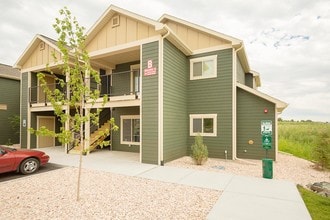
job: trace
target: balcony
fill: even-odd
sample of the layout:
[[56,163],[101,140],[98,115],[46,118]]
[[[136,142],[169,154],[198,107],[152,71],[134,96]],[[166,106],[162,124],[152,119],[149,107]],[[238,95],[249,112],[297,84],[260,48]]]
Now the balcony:
[[[111,75],[100,75],[101,83],[96,83],[94,79],[86,79],[86,84],[89,84],[91,90],[100,90],[100,98],[97,98],[95,108],[101,107],[101,103],[103,103],[104,96],[108,96],[108,101],[105,105],[105,107],[139,106],[140,104],[140,74],[138,70],[128,71],[112,73]],[[29,101],[30,107],[50,107],[51,105],[46,94],[43,92],[43,88],[40,86],[29,87]],[[58,84],[48,84],[48,88],[51,90],[57,89],[65,95],[66,95],[66,86],[62,87]],[[88,101],[88,97],[85,98],[87,99],[86,106],[87,108],[91,108],[92,106],[90,101]]]
[[[45,106],[49,106],[50,104],[51,106],[50,101],[47,96],[46,93],[44,93],[42,86],[35,86],[29,88],[29,101],[30,107]],[[52,84],[47,84],[48,88],[52,91],[53,91],[56,89],[58,90],[66,96],[66,86],[62,87],[61,87],[59,83],[56,83]]]

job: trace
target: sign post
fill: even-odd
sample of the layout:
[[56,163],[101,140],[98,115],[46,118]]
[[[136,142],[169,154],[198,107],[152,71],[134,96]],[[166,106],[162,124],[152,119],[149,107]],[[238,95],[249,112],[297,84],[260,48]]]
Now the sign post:
[[266,159],[265,157],[262,161],[263,167],[263,178],[273,179],[273,163],[272,159],[268,159],[268,149],[269,151],[272,147],[272,121],[270,120],[262,120],[261,123],[261,132],[262,146],[266,151]]
[[262,120],[261,123],[261,127],[262,145],[263,149],[267,150],[266,151],[266,157],[267,159],[268,149],[269,151],[272,147],[272,121],[270,120]]

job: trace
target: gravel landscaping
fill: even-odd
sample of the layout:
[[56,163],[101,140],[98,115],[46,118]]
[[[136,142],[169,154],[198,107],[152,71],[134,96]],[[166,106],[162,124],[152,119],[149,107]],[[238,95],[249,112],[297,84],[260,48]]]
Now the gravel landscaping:
[[[0,205],[2,209],[0,219],[205,219],[207,215],[221,195],[221,191],[207,189],[135,177],[121,175],[103,171],[87,170],[82,170],[81,191],[81,200],[76,202],[76,186],[78,170],[72,167],[67,167],[61,169],[33,175],[9,181],[0,182]],[[274,164],[274,179],[288,180],[305,186],[309,183],[325,181],[330,182],[330,172],[320,171],[313,168],[313,163],[290,155],[280,153],[277,160]],[[205,170],[247,176],[262,177],[262,164],[260,160],[239,160],[235,161],[211,158],[202,166],[196,166],[190,157],[184,157],[166,164],[166,166],[172,166]]]
[[82,177],[81,194],[81,198],[79,202],[76,201],[76,194],[77,168],[67,167],[58,170],[37,174],[22,178],[0,183],[1,207],[0,219],[205,219],[207,215],[221,195],[220,191],[199,188],[163,182],[141,178],[125,176],[106,172],[87,170],[83,170]]
[[[324,171],[316,170],[313,163],[309,161],[302,159],[296,157],[288,154],[283,153],[279,153],[277,161],[273,163],[273,178],[275,179],[288,180],[295,183],[306,187],[306,185],[310,183],[326,181],[326,182],[330,182],[330,171]],[[178,167],[191,168],[203,170],[207,170],[217,172],[229,173],[238,175],[258,177],[262,177],[262,160],[234,160],[236,161],[229,160],[217,159],[209,158],[203,166],[199,166],[195,165],[191,157],[186,156],[177,160],[172,161],[166,164],[168,166],[174,166]]]

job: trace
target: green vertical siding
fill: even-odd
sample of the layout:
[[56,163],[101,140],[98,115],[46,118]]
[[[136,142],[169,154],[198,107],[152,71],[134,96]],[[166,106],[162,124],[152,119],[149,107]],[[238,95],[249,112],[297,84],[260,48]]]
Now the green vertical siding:
[[18,80],[9,79],[5,78],[0,78],[0,85],[1,91],[0,100],[0,104],[4,104],[7,105],[7,110],[0,110],[0,144],[5,144],[10,142],[11,143],[15,144],[19,143],[19,133],[11,128],[11,126],[9,118],[16,115],[19,116],[20,112],[20,106],[19,108],[20,98],[20,81]]
[[28,121],[28,115],[29,97],[28,78],[29,73],[22,73],[21,82],[22,86],[21,84],[21,113],[20,118],[21,116],[21,122],[20,126],[21,126],[20,140],[21,148],[27,148],[27,126],[26,127],[23,127],[23,120],[25,120],[27,125]]
[[189,132],[189,117],[187,113],[187,83],[189,75],[189,62],[185,55],[170,43],[169,41],[165,40],[164,43],[164,59],[163,63],[164,81],[163,105],[164,113],[164,131],[163,145],[164,153],[164,162],[170,161],[186,155],[187,153],[187,140]]
[[142,78],[142,101],[141,99],[142,107],[142,162],[145,163],[158,164],[158,83],[159,71],[158,58],[159,42],[158,41],[142,45],[142,71],[147,68],[147,61],[152,59],[153,63],[153,67],[157,67],[157,74],[149,76],[145,76],[141,72]]
[[112,112],[112,118],[113,116],[115,120],[115,124],[119,127],[119,130],[117,131],[112,132],[112,148],[113,150],[129,152],[139,152],[139,146],[137,145],[133,145],[129,146],[125,144],[126,145],[121,144],[120,141],[120,129],[121,131],[120,124],[121,123],[120,116],[123,115],[139,115],[140,113],[140,108],[138,107],[124,107],[122,108],[115,108]]
[[[218,51],[201,55],[198,55],[198,57],[204,56],[217,55],[217,78],[194,80],[188,80],[188,118],[190,114],[217,114],[217,137],[204,137],[204,141],[208,148],[210,157],[221,158],[225,158],[225,150],[227,150],[228,158],[232,157],[232,103],[233,98],[232,95],[232,82],[233,78],[232,74],[233,70],[232,58],[233,54],[232,49],[228,49],[224,50]],[[188,136],[188,150],[194,141],[194,137]],[[196,58],[196,56],[190,58]]]
[[253,88],[254,83],[254,79],[252,74],[251,73],[247,73],[249,74],[246,74],[245,81],[245,85],[251,88]]
[[38,82],[37,73],[32,72],[31,75],[31,88],[29,88],[29,96],[27,101],[29,102],[32,101],[32,103],[36,103],[38,99],[37,96],[38,98],[38,92],[39,88],[36,86],[38,86]]
[[237,74],[237,80],[236,78],[237,82],[238,82],[242,84],[245,84],[245,74],[240,61],[237,56],[236,68]]
[[[237,90],[237,158],[258,159],[265,158],[265,151],[262,147],[261,134],[261,120],[271,120],[273,125],[272,140],[272,149],[268,153],[268,157],[274,159],[275,157],[275,131],[276,133],[275,125],[276,115],[275,104],[254,95],[243,90],[239,88]],[[265,108],[269,109],[267,115],[263,112]],[[249,140],[253,140],[253,144],[248,144]]]

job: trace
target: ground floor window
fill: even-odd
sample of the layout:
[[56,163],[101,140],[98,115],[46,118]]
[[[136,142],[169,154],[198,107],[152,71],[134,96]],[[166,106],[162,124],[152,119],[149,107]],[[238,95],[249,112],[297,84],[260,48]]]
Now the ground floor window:
[[190,114],[190,136],[195,136],[199,134],[203,136],[217,136],[217,114]]
[[121,144],[135,145],[139,145],[140,143],[140,116],[138,115],[124,115],[120,117],[121,121],[120,131],[121,133]]

